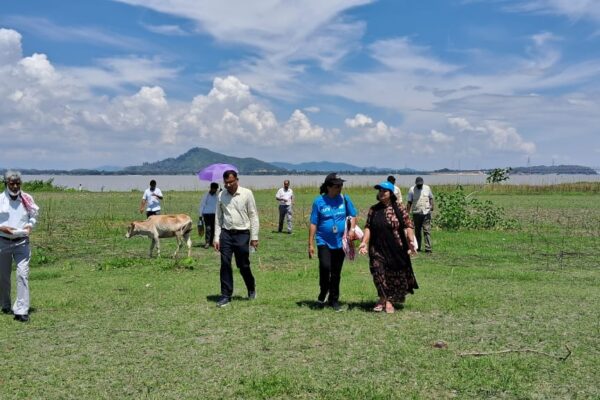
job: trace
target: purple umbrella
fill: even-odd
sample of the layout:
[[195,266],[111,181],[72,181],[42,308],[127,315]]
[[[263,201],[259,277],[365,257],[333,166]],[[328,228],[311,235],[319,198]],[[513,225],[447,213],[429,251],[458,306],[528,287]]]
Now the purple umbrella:
[[238,168],[230,164],[216,163],[207,166],[198,172],[197,175],[200,180],[211,182],[221,182],[223,179],[223,173],[228,170],[233,170],[238,172]]

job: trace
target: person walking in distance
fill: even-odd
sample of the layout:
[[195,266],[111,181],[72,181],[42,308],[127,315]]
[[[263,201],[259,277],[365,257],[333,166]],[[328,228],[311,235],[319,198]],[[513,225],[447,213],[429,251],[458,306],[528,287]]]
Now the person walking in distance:
[[[31,254],[29,237],[38,217],[39,209],[30,195],[21,191],[21,172],[8,170],[5,174],[4,180],[6,187],[0,195],[0,306],[3,314],[14,314],[14,319],[21,322],[29,322],[30,295],[29,282],[29,265]],[[17,290],[15,303],[11,306],[11,274],[13,259],[16,264],[16,286]]]
[[149,217],[153,215],[159,215],[161,210],[161,206],[160,202],[163,198],[163,195],[160,189],[156,187],[156,181],[151,179],[150,183],[150,187],[144,192],[140,206],[140,213],[146,212],[146,216]]
[[213,247],[215,223],[215,216],[218,197],[218,193],[219,185],[215,182],[211,182],[209,190],[202,198],[199,208],[199,212],[201,219],[198,226],[199,234],[200,234],[201,221],[204,225],[205,244],[203,248]]
[[416,238],[418,243],[418,251],[423,251],[422,234],[423,231],[425,242],[424,249],[426,253],[432,253],[431,232],[431,214],[434,209],[434,198],[431,190],[428,185],[424,185],[424,181],[422,177],[417,177],[415,181],[415,185],[410,188],[407,199],[407,212],[412,212]]
[[223,173],[224,190],[219,193],[218,198],[215,217],[215,233],[214,246],[215,250],[220,252],[221,258],[220,280],[221,284],[221,295],[217,303],[217,307],[224,307],[230,304],[233,293],[233,276],[231,263],[233,255],[235,257],[236,265],[239,270],[247,289],[249,300],[254,300],[256,296],[256,288],[255,279],[251,271],[249,254],[251,246],[255,251],[258,247],[259,219],[255,201],[252,191],[239,186],[237,171],[229,170]]
[[292,207],[294,198],[293,191],[290,187],[290,180],[284,180],[283,187],[278,190],[275,197],[279,202],[279,215],[278,232],[281,233],[283,229],[284,218],[287,218],[287,233],[290,234],[292,233]]

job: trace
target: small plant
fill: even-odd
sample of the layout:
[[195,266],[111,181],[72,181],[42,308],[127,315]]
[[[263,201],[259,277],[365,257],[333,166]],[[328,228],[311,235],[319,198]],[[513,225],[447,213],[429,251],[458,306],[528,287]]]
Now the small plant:
[[31,257],[31,266],[37,266],[52,263],[56,259],[48,251],[48,250],[42,247],[33,247]]

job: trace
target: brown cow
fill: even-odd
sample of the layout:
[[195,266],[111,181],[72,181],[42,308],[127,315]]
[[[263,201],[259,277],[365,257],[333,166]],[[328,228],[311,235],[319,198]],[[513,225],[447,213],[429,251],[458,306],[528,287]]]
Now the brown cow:
[[177,237],[177,248],[172,257],[176,256],[181,246],[182,242],[186,242],[188,249],[188,257],[191,257],[191,243],[190,234],[193,225],[192,220],[187,214],[176,214],[174,215],[155,215],[151,216],[145,221],[136,221],[132,222],[125,236],[128,238],[139,235],[149,237],[152,241],[150,248],[150,257],[152,257],[153,249],[155,245],[157,249],[157,256],[160,257],[160,245],[159,238]]

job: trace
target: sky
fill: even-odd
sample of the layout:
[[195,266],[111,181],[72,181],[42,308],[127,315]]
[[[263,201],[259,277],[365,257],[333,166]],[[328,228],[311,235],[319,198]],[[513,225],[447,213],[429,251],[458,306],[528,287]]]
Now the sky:
[[431,169],[474,169],[532,165],[573,164],[600,167],[600,0],[184,0],[0,0],[0,168],[66,169],[137,165],[180,155],[195,146],[229,155],[295,163],[319,161],[345,162],[364,167]]

